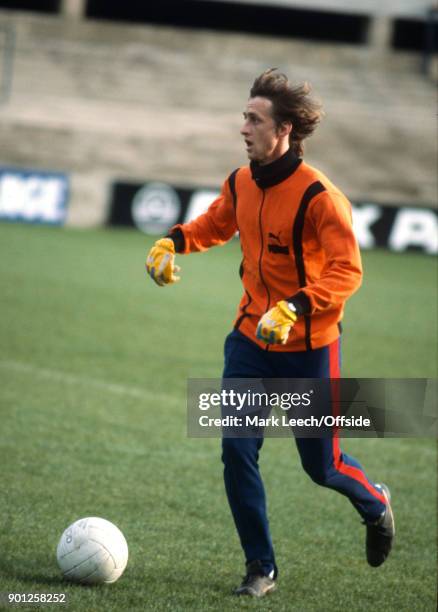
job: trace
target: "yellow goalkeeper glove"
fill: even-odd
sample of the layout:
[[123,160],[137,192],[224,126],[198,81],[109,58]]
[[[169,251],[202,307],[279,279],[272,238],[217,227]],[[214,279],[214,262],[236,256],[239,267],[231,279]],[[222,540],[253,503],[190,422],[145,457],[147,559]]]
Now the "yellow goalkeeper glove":
[[256,337],[260,340],[268,344],[284,344],[287,342],[289,333],[297,319],[297,315],[293,306],[284,300],[281,300],[272,308],[262,316],[258,324],[256,332]]
[[174,283],[180,280],[180,278],[174,274],[180,271],[180,269],[174,262],[175,258],[175,249],[173,240],[169,238],[164,238],[157,241],[148,254],[146,262],[146,270],[153,280],[160,286]]

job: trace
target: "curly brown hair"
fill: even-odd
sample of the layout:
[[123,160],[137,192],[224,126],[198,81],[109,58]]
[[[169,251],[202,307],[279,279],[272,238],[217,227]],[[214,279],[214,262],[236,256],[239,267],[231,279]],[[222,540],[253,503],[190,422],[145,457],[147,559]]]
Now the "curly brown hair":
[[311,87],[307,82],[295,86],[291,85],[286,75],[277,71],[277,68],[272,68],[265,71],[256,78],[250,90],[250,98],[259,96],[271,100],[273,107],[272,116],[277,126],[286,121],[292,123],[292,130],[289,137],[290,146],[296,155],[301,157],[304,151],[303,140],[311,135],[319,123],[323,115],[321,103],[310,95]]

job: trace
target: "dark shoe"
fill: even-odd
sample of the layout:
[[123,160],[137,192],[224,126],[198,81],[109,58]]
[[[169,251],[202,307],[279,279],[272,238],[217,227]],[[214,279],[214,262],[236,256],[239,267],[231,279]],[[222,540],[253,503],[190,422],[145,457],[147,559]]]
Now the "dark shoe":
[[391,498],[389,489],[385,484],[375,485],[381,490],[387,501],[386,509],[376,522],[372,523],[365,523],[367,528],[366,541],[366,554],[368,563],[373,567],[377,567],[384,563],[390,553],[395,533],[395,527],[394,518],[390,502]]
[[257,560],[247,564],[247,573],[243,580],[241,585],[234,591],[235,595],[247,595],[260,598],[272,591],[276,588],[275,580],[271,578],[264,573],[261,561]]

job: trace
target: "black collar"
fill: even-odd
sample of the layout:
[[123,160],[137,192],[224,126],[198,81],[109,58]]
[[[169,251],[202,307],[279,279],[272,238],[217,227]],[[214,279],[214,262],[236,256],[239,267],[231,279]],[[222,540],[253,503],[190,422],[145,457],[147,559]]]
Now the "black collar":
[[285,180],[294,173],[302,161],[302,159],[298,158],[292,151],[290,148],[288,151],[272,163],[265,165],[261,165],[257,162],[253,161],[250,162],[250,166],[252,178],[256,183],[258,187],[262,189],[274,186]]

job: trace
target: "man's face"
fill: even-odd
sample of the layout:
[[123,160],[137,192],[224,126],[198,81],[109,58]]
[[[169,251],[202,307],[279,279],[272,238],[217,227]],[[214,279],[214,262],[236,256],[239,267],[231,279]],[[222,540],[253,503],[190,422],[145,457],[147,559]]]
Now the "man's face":
[[251,161],[256,161],[263,165],[274,161],[284,153],[284,140],[281,136],[272,117],[272,103],[269,99],[262,97],[249,98],[244,114],[244,122],[240,132],[244,139],[248,156]]

